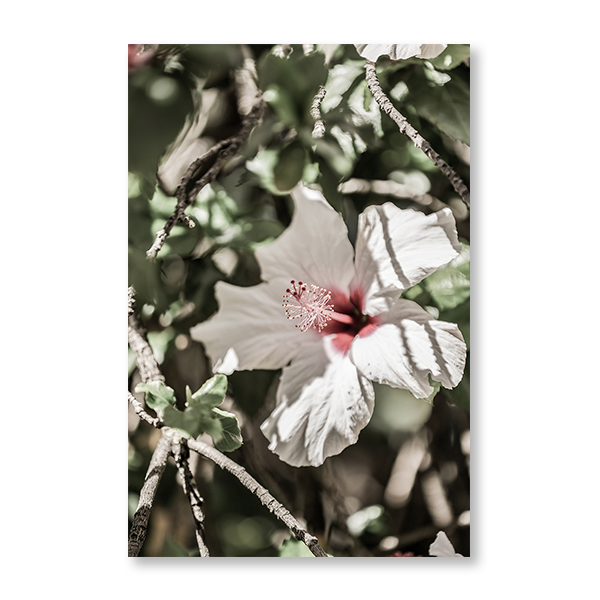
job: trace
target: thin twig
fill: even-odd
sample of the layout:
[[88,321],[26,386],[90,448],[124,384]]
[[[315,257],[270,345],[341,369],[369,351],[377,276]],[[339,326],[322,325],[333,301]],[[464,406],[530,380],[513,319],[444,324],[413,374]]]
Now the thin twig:
[[211,446],[198,440],[188,440],[188,445],[190,449],[211,460],[221,468],[231,473],[250,491],[278,518],[286,525],[297,539],[305,544],[315,557],[327,557],[327,555],[318,543],[318,539],[307,532],[283,505],[279,502],[242,467]]
[[446,176],[456,191],[468,207],[470,207],[470,194],[468,189],[458,174],[433,150],[431,146],[393,105],[382,90],[377,77],[375,63],[367,59],[365,67],[367,84],[380,108],[398,125],[400,132],[409,137],[416,147],[420,149]]
[[148,521],[151,513],[156,492],[159,483],[166,466],[171,446],[171,438],[163,433],[150,462],[143,486],[140,493],[140,497],[137,509],[134,515],[133,522],[129,533],[128,552],[128,557],[137,557],[145,540],[147,531]]
[[310,111],[311,116],[315,122],[312,133],[312,137],[317,138],[321,138],[325,133],[325,129],[324,122],[321,115],[320,108],[326,93],[325,87],[321,85],[318,92],[315,96],[312,103]]
[[149,415],[145,410],[142,404],[135,398],[131,392],[128,392],[128,399],[138,417],[146,422],[152,426],[158,429],[162,428],[164,424],[158,417],[154,418]]
[[145,329],[136,314],[134,308],[134,298],[135,292],[132,286],[128,291],[129,316],[128,319],[128,338],[129,344],[136,356],[137,365],[141,378],[143,382],[158,381],[164,382],[165,378],[159,370],[158,365],[151,348],[147,340]]
[[199,549],[200,557],[210,557],[209,549],[206,544],[204,526],[204,513],[202,509],[203,500],[198,490],[192,473],[189,466],[189,449],[185,440],[181,439],[179,444],[174,444],[174,458],[182,480],[183,490],[190,504],[195,525],[196,540]]
[[[163,246],[173,227],[178,223],[186,219],[184,212],[192,203],[203,188],[214,180],[221,170],[228,159],[234,155],[246,140],[255,124],[261,119],[265,101],[259,96],[252,109],[244,119],[239,133],[216,144],[201,157],[197,159],[190,165],[176,191],[177,204],[175,209],[162,229],[157,232],[155,241],[146,253],[148,258],[154,260]],[[211,159],[215,160],[207,169],[207,165]],[[188,220],[188,225],[192,221]]]

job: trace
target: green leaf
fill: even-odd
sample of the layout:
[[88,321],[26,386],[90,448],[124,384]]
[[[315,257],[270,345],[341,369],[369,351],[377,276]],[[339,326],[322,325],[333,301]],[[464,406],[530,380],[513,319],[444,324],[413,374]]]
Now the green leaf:
[[307,153],[305,149],[298,140],[294,140],[280,150],[277,161],[273,168],[274,184],[280,192],[289,192],[300,180],[307,161]]
[[167,386],[162,381],[154,381],[146,383],[139,383],[134,390],[137,392],[146,392],[145,399],[147,405],[158,413],[164,416],[164,412],[175,405],[176,401],[175,393],[173,389]]
[[279,557],[310,557],[314,558],[314,555],[312,553],[304,543],[299,541],[294,538],[290,538],[284,541],[279,551]]
[[222,410],[217,408],[213,408],[213,413],[215,413],[221,424],[222,432],[220,439],[215,439],[215,445],[218,450],[222,452],[228,452],[239,448],[243,442],[240,427],[236,417],[231,413]]
[[440,268],[424,280],[424,284],[436,305],[442,310],[447,310],[452,309],[461,304],[470,297],[470,249],[469,245],[463,243],[463,247],[459,255],[447,265]]
[[241,431],[236,417],[232,414],[216,408],[224,399],[227,389],[227,376],[218,374],[205,382],[194,394],[186,385],[186,406],[184,411],[179,410],[173,405],[163,405],[162,411],[164,424],[177,430],[185,438],[195,438],[204,433],[209,434],[213,439],[217,448],[222,451],[230,451],[239,447],[242,443]]
[[303,124],[309,124],[312,128],[312,118],[310,114],[310,108],[313,100],[319,89],[327,80],[328,70],[324,62],[324,55],[318,51],[305,56],[299,46],[287,58],[281,58],[269,53],[258,61],[257,68],[260,89],[264,90],[263,98],[285,125],[296,128]]
[[453,69],[462,63],[466,59],[470,57],[470,44],[449,44],[442,54],[430,60],[431,64],[437,69],[442,70],[449,70]]
[[198,391],[193,394],[192,399],[197,400],[202,395],[220,397],[220,401],[212,406],[216,406],[222,402],[227,391],[227,377],[222,374],[217,374],[205,382]]
[[470,92],[468,83],[463,80],[457,72],[452,73],[452,79],[442,84],[442,78],[436,83],[421,70],[412,70],[410,76],[406,80],[410,93],[403,100],[414,107],[420,117],[424,118],[449,136],[465,144],[470,145]]

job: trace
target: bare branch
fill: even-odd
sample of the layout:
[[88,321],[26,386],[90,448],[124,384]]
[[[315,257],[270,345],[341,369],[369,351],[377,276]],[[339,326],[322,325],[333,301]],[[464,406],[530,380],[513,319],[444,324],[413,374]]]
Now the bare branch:
[[365,68],[367,84],[380,108],[398,125],[400,132],[409,137],[416,147],[420,149],[446,176],[456,191],[468,207],[470,207],[470,194],[468,189],[458,174],[433,150],[431,146],[410,124],[407,120],[393,105],[382,90],[377,77],[375,63],[367,59]]
[[325,87],[321,85],[318,92],[315,96],[310,111],[311,116],[315,122],[312,133],[312,137],[317,138],[323,137],[325,130],[324,122],[321,115],[320,108],[321,104],[326,93]]
[[159,482],[165,469],[171,446],[171,439],[164,432],[153,455],[145,478],[145,482],[140,493],[140,497],[138,505],[129,534],[128,551],[128,557],[137,557],[145,540],[147,531],[148,522]]
[[152,350],[147,340],[145,328],[143,327],[136,314],[134,308],[134,289],[130,286],[128,295],[129,303],[128,334],[129,345],[136,355],[137,365],[143,382],[156,381],[165,381],[164,377],[160,371]]
[[177,204],[175,209],[162,229],[157,232],[155,241],[146,254],[148,258],[154,260],[165,242],[173,227],[186,219],[184,212],[192,203],[203,188],[217,177],[227,160],[233,156],[247,139],[252,129],[262,116],[265,103],[259,95],[252,109],[244,119],[239,133],[216,144],[201,157],[197,159],[190,165],[176,191]]
[[202,508],[203,500],[198,490],[192,473],[189,466],[189,449],[185,440],[181,439],[179,444],[174,445],[174,456],[180,475],[182,479],[183,489],[190,504],[195,524],[196,534],[196,539],[199,551],[201,557],[210,557],[209,549],[206,544],[204,528],[204,514]]
[[158,429],[163,428],[163,422],[158,418],[154,418],[149,415],[145,410],[142,404],[135,398],[131,392],[128,392],[128,399],[138,417],[154,427]]
[[318,539],[307,532],[283,505],[272,496],[267,489],[260,485],[254,478],[249,475],[245,469],[224,455],[213,447],[199,440],[188,440],[188,445],[190,449],[211,460],[221,468],[231,473],[252,493],[278,518],[286,525],[297,539],[305,544],[316,557],[327,557],[327,555],[318,543]]

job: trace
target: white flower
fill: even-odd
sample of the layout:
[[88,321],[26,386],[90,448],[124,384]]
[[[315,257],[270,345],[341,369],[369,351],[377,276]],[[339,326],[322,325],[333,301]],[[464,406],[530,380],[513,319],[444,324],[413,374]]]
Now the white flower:
[[270,441],[269,448],[292,466],[318,465],[357,441],[359,433],[371,419],[375,397],[371,380],[408,390],[418,398],[427,398],[433,391],[428,376],[450,389],[462,379],[467,349],[457,325],[434,320],[417,303],[399,298],[401,293],[455,257],[461,248],[449,208],[427,216],[419,211],[401,210],[391,203],[369,207],[360,215],[355,251],[350,243],[344,221],[319,193],[300,185],[291,192],[296,205],[291,225],[273,243],[258,248],[256,252],[264,283],[246,289],[218,281],[215,292],[220,307],[217,315],[191,329],[192,338],[203,343],[217,373],[231,374],[235,370],[283,368],[274,411],[260,428]]
[[414,56],[425,59],[433,58],[442,53],[447,46],[446,44],[354,44],[358,52],[361,56],[375,63],[380,56],[387,55],[393,60],[406,59]]
[[463,555],[455,552],[455,550],[447,536],[442,530],[437,534],[436,538],[429,548],[429,555],[436,557],[463,557]]

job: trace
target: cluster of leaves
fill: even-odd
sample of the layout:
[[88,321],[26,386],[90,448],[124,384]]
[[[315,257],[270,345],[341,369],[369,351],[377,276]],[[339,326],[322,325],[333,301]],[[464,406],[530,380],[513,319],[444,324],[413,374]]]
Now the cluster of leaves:
[[187,385],[185,407],[182,412],[176,408],[176,398],[174,390],[160,381],[141,383],[136,386],[136,392],[145,392],[145,401],[150,408],[156,411],[165,425],[177,430],[185,438],[196,438],[204,433],[208,433],[213,439],[216,448],[222,451],[231,451],[241,446],[242,440],[239,424],[235,415],[216,407],[223,402],[227,389],[227,378],[219,373],[207,381],[193,394]]
[[[190,45],[160,46],[152,62],[129,75],[129,284],[135,288],[137,305],[151,345],[170,386],[137,383],[133,356],[129,358],[132,388],[145,393],[148,406],[185,437],[208,433],[218,449],[240,453],[241,432],[235,417],[219,408],[227,388],[238,409],[250,418],[260,414],[272,397],[278,373],[264,371],[242,372],[212,379],[203,348],[189,337],[190,327],[210,317],[217,309],[213,288],[220,279],[243,287],[260,283],[260,271],[254,255],[256,248],[275,239],[288,226],[294,208],[287,195],[299,180],[320,185],[328,202],[346,218],[351,240],[355,234],[358,214],[367,206],[393,200],[398,206],[430,210],[408,198],[382,196],[370,191],[343,192],[339,185],[352,179],[389,181],[409,185],[416,195],[428,193],[452,207],[458,196],[447,180],[380,110],[366,84],[363,60],[352,45],[318,47],[306,55],[301,46],[292,45],[290,54],[280,56],[272,45]],[[469,144],[469,46],[451,44],[437,59],[378,60],[377,68],[380,84],[397,107],[469,186],[469,170],[457,148]],[[195,227],[175,226],[154,263],[145,254],[175,207],[174,190],[158,172],[170,174],[168,158],[183,153],[185,134],[194,124],[202,123],[198,135],[202,150],[240,131],[235,78],[249,54],[256,60],[256,83],[268,108],[240,151],[186,211]],[[273,548],[270,538],[277,524],[259,508],[243,491],[235,506],[224,491],[231,483],[215,474],[212,509],[226,511],[213,522],[224,540],[222,551],[229,555],[272,555],[293,552],[294,540]],[[468,213],[463,209],[456,216],[463,249],[459,257],[404,294],[436,317],[457,323],[469,345],[470,267]],[[361,435],[362,450],[394,445],[399,431],[419,430],[431,415],[431,406],[399,390],[377,386],[376,410],[371,423]],[[135,495],[148,461],[148,434],[144,423],[132,431],[131,492]],[[455,390],[442,390],[446,398],[469,414],[469,368]],[[321,87],[326,91],[319,109],[326,128],[323,137],[313,137],[315,119],[310,110]],[[163,552],[178,553],[171,539]],[[238,547],[226,532],[237,531]],[[186,399],[179,411],[176,398]],[[372,542],[377,544],[377,536],[369,529]],[[188,156],[186,167],[199,154]]]

